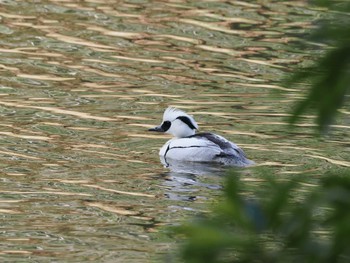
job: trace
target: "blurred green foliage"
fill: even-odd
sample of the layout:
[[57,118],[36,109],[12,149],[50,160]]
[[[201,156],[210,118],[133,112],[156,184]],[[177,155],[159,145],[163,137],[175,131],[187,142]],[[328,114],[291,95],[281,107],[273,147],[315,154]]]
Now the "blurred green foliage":
[[[325,174],[319,185],[300,198],[299,188],[302,182],[302,178],[295,178],[287,182],[268,181],[264,188],[249,195],[244,195],[247,186],[240,182],[238,174],[232,173],[227,179],[224,201],[217,205],[212,211],[185,225],[179,226],[177,232],[186,238],[182,248],[182,259],[186,262],[192,263],[245,262],[313,262],[317,263],[330,262],[350,262],[350,170],[340,174]],[[314,64],[295,73],[286,82],[287,86],[298,84],[305,80],[311,82],[311,87],[305,98],[297,104],[290,122],[294,123],[299,119],[300,115],[311,109],[316,111],[318,127],[321,131],[326,129],[335,116],[338,109],[343,106],[350,89],[350,1],[330,0],[315,0],[311,2],[320,7],[328,9],[327,14],[310,35],[310,39],[315,42],[326,44],[327,48],[323,54]]]
[[214,212],[179,228],[179,232],[185,235],[188,239],[183,247],[182,255],[185,262],[195,263],[240,262],[315,262],[319,263],[326,262],[350,262],[350,181],[349,174],[342,176],[331,175],[322,180],[321,184],[312,191],[308,193],[302,201],[296,201],[293,197],[298,195],[299,179],[284,183],[270,181],[266,186],[266,190],[256,194],[254,198],[248,198],[240,193],[244,187],[236,174],[231,174],[227,180],[225,193],[226,197],[224,202],[215,208]]
[[346,101],[346,95],[348,95],[350,90],[350,1],[322,0],[313,0],[312,3],[319,6],[328,8],[326,14],[322,19],[317,21],[316,27],[309,35],[308,40],[327,45],[327,49],[311,66],[301,69],[286,80],[286,86],[291,87],[305,81],[311,82],[311,86],[305,98],[297,104],[290,120],[291,123],[295,123],[303,113],[310,109],[314,109],[317,114],[317,123],[320,131],[325,131],[332,122],[336,114],[338,109],[344,105]]

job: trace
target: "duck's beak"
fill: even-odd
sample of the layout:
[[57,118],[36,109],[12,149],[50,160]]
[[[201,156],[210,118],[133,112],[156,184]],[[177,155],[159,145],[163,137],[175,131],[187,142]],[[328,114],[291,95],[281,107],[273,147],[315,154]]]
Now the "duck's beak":
[[147,131],[161,132],[165,132],[163,128],[161,126],[157,126],[155,127],[150,129]]

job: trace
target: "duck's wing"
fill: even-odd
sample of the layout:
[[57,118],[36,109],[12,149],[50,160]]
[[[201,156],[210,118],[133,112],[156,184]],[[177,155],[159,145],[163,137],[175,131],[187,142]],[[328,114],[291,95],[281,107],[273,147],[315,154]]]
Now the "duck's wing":
[[216,155],[216,161],[218,161],[226,165],[244,167],[249,166],[255,164],[255,163],[247,158],[243,150],[238,146],[232,142],[219,135],[211,133],[199,133],[193,136],[198,137],[202,137],[216,145],[220,148],[220,153]]
[[220,147],[221,151],[219,155],[222,156],[233,156],[242,157],[246,158],[244,151],[238,146],[232,142],[221,136],[216,134],[210,133],[199,133],[192,136],[190,137],[197,138],[204,138],[209,141]]

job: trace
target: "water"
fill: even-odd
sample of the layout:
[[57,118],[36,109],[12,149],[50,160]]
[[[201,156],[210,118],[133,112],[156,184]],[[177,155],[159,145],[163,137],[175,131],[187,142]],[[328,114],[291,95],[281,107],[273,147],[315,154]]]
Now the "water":
[[312,55],[320,52],[319,48],[299,40],[296,36],[305,32],[319,12],[304,6],[303,2],[258,1],[254,2],[230,1],[169,1],[67,1],[0,1],[0,53],[1,80],[0,85],[0,155],[1,183],[0,190],[1,234],[0,257],[2,261],[57,262],[151,262],[164,260],[177,245],[163,226],[177,224],[202,211],[207,211],[209,203],[220,194],[224,173],[215,168],[190,167],[190,171],[170,171],[162,166],[157,152],[169,136],[150,133],[146,130],[160,123],[163,111],[169,105],[176,106],[194,115],[202,131],[215,131],[240,145],[251,159],[257,163],[257,167],[244,170],[242,180],[248,181],[253,189],[264,180],[263,174],[273,174],[283,181],[304,171],[310,176],[300,190],[305,191],[316,184],[325,169],[345,169],[349,167],[349,133],[348,112],[344,111],[339,116],[345,120],[332,127],[332,137],[323,139],[313,137],[313,115],[304,116],[298,129],[290,130],[285,121],[294,102],[300,98],[303,90],[282,88],[280,81],[282,75],[311,62]]

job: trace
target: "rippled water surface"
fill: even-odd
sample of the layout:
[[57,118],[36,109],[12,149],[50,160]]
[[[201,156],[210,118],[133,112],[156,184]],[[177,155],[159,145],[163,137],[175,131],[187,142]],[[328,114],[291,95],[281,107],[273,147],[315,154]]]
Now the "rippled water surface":
[[[171,171],[161,166],[157,152],[169,136],[150,133],[146,130],[160,123],[163,111],[169,105],[176,106],[191,113],[199,123],[201,131],[215,131],[240,145],[258,166],[244,170],[242,178],[255,187],[264,179],[258,171],[265,170],[284,180],[305,171],[310,175],[309,183],[300,188],[305,191],[314,185],[323,170],[349,167],[349,123],[339,123],[333,127],[332,137],[321,140],[313,137],[313,116],[305,115],[298,129],[289,130],[285,120],[294,102],[302,96],[302,90],[283,88],[280,82],[282,75],[310,62],[312,55],[320,52],[319,47],[299,40],[297,36],[306,32],[313,20],[320,16],[321,12],[309,9],[302,1],[110,1],[95,0],[8,1],[0,1],[0,80],[0,172],[1,177],[0,194],[1,233],[0,257],[2,261],[19,261],[46,262],[50,261],[135,262],[151,262],[165,260],[176,246],[165,226],[179,223],[208,208],[207,204],[220,194],[224,175],[215,167],[190,167],[189,171]],[[350,113],[343,111],[340,116],[345,117]]]

